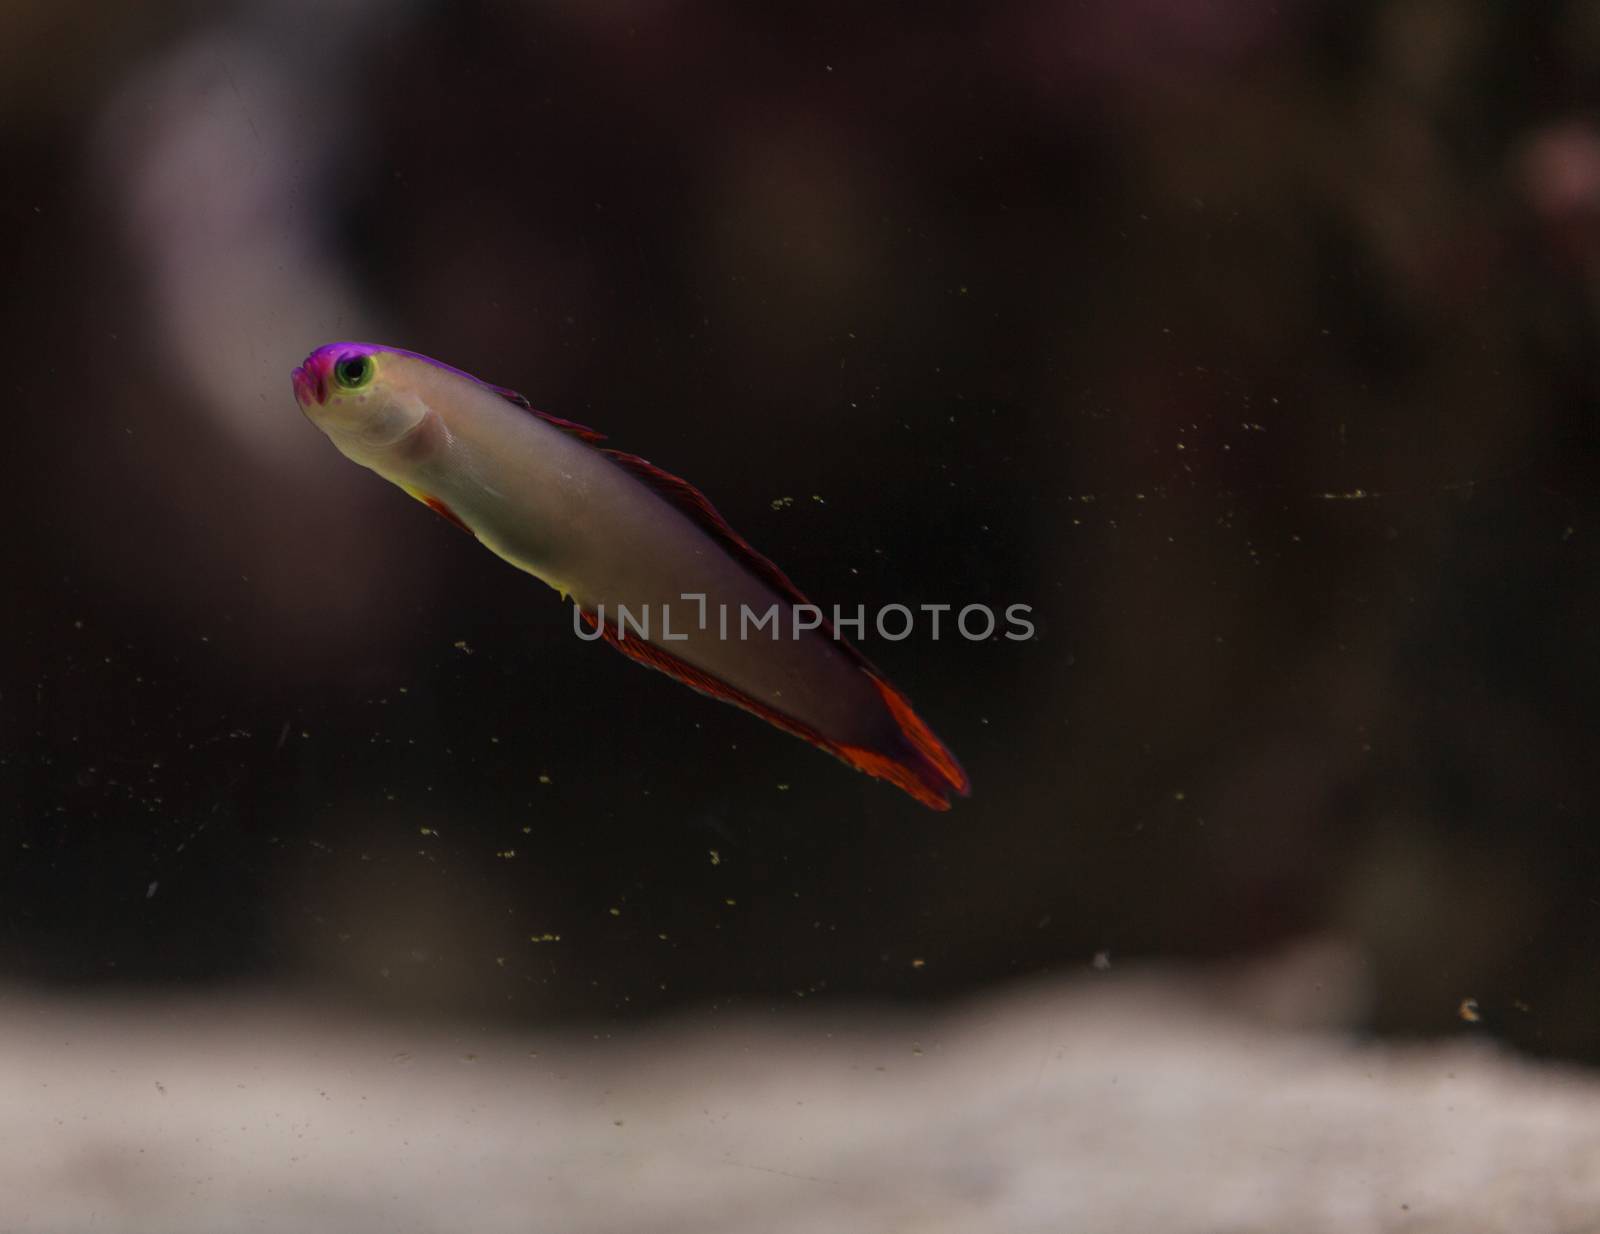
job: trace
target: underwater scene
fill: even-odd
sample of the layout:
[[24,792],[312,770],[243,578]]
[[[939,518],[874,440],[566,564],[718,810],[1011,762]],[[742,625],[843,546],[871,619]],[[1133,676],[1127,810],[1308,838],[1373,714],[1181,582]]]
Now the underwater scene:
[[0,10],[0,310],[7,346],[0,734],[0,1234],[295,1232],[1124,1234],[1574,1234],[1600,1225],[1600,6],[1428,0],[1018,0],[908,7],[641,0],[13,1]]

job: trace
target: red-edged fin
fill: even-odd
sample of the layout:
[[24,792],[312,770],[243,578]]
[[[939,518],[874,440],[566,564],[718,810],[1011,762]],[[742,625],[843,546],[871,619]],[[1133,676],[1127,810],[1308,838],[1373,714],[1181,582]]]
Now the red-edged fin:
[[744,565],[781,595],[795,603],[810,603],[804,595],[779,567],[756,550],[731,527],[702,492],[684,479],[663,470],[641,457],[612,449],[599,451],[661,496],[724,547]]
[[869,674],[907,743],[915,750],[935,778],[939,792],[950,790],[962,796],[970,796],[970,780],[956,758],[913,709],[909,700],[887,681],[874,672]]
[[528,408],[537,416],[549,424],[570,434],[589,444],[594,444],[607,439],[605,434],[580,424],[533,408]]
[[[707,497],[695,486],[638,456],[607,448],[600,452],[650,488],[704,531],[753,574],[782,597],[797,605],[810,605],[810,601],[777,565],[758,551],[727,523]],[[856,647],[836,635],[831,622],[824,616],[818,633],[834,641],[835,646],[869,672],[876,674],[877,670]]]
[[421,500],[426,506],[445,519],[470,535],[475,535],[471,528],[443,501],[430,495],[422,495]]
[[475,532],[442,500],[419,489],[407,485],[403,487],[407,493],[445,519],[467,533],[475,536]]
[[606,439],[605,434],[583,425],[534,408],[526,397],[515,391],[505,388],[484,383],[486,387],[520,408],[527,411],[548,423],[590,444],[597,443]]
[[661,672],[706,695],[733,704],[831,754],[857,770],[895,785],[929,808],[943,812],[950,808],[947,792],[969,793],[969,782],[956,760],[913,711],[905,697],[875,674],[870,674],[906,741],[907,751],[899,754],[835,742],[789,716],[753,699],[713,676],[646,641],[619,637],[611,626],[602,626],[594,614],[582,609],[579,614],[591,628],[599,628],[606,642],[633,660]]

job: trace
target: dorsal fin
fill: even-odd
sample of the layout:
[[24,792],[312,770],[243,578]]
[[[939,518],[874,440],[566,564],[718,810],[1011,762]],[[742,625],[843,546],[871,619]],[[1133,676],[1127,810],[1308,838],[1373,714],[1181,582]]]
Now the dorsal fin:
[[[795,604],[810,605],[810,601],[777,565],[760,553],[732,528],[703,493],[689,482],[658,467],[641,457],[605,447],[600,452],[650,488],[707,533],[742,564],[781,596]],[[837,643],[865,664],[865,658],[841,638]],[[832,636],[832,625],[824,618],[822,630]]]
[[589,444],[595,444],[606,439],[605,434],[591,428],[534,408],[526,397],[514,390],[485,383],[486,387],[520,408],[529,412],[555,427],[564,431]]

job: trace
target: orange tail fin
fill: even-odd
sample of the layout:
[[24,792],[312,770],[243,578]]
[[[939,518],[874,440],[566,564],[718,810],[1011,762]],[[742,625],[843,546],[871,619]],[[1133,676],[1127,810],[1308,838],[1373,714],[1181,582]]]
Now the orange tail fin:
[[628,657],[672,677],[702,693],[733,704],[831,754],[860,771],[893,784],[930,808],[941,811],[950,809],[949,793],[969,795],[969,780],[959,763],[896,689],[871,670],[863,668],[879,691],[898,729],[904,749],[897,751],[885,751],[839,743],[786,715],[754,699],[647,641],[619,638],[609,623],[603,626],[593,614],[580,609],[581,616],[591,628],[599,627],[604,640]]
[[898,758],[875,750],[845,746],[835,747],[834,751],[839,757],[867,774],[889,781],[932,809],[943,811],[950,808],[949,794],[970,795],[970,780],[955,757],[914,710],[906,697],[876,673],[868,672],[869,676],[879,691],[899,730],[907,748],[906,754]]

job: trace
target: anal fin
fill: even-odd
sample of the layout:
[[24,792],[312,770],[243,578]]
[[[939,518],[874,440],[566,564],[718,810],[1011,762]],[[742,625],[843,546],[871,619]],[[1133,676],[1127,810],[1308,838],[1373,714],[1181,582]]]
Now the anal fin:
[[874,672],[862,668],[872,680],[901,733],[904,751],[885,751],[838,742],[647,641],[622,637],[609,625],[603,625],[592,612],[580,608],[580,615],[591,628],[598,628],[605,641],[625,656],[671,677],[701,693],[732,704],[825,751],[864,774],[890,782],[932,810],[944,811],[950,808],[949,793],[969,794],[969,780],[959,764],[911,707],[907,699]]

